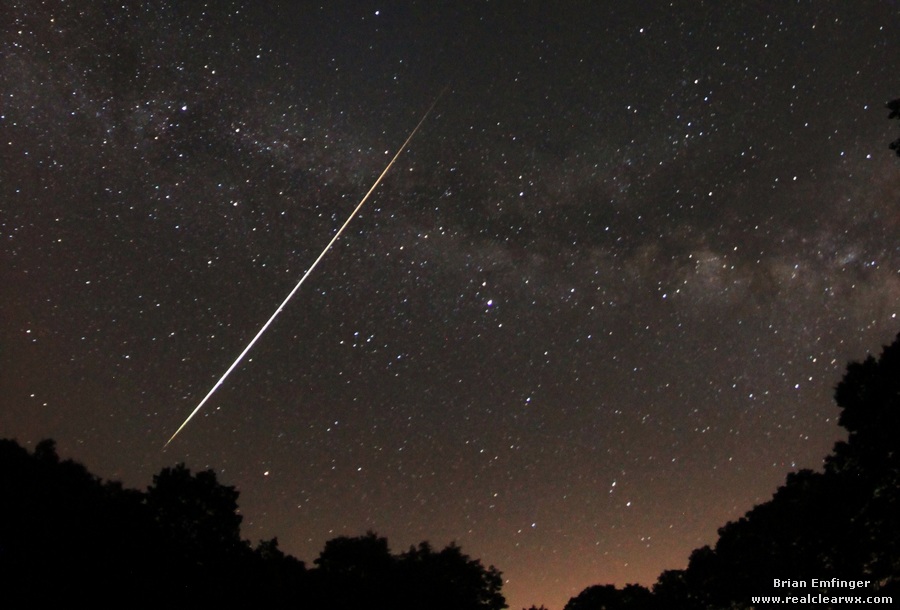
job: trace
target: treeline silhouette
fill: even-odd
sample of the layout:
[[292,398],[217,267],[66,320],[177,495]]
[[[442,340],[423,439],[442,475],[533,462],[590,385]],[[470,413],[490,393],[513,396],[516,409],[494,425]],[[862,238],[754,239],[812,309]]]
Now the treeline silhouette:
[[[827,595],[889,596],[900,600],[900,334],[876,359],[870,355],[863,362],[851,363],[835,391],[835,401],[841,410],[838,423],[849,432],[847,440],[836,443],[821,472],[805,470],[789,474],[771,500],[753,508],[743,517],[719,529],[717,543],[694,550],[686,569],[664,571],[651,589],[632,584],[620,589],[611,585],[590,586],[568,602],[564,610],[696,610],[752,607],[751,596],[816,594],[824,589],[811,587],[812,579],[870,580],[869,589],[829,589]],[[773,579],[806,580],[810,588],[773,589]],[[820,608],[847,607],[819,603]]]
[[213,470],[193,473],[182,464],[160,471],[146,492],[124,488],[120,483],[102,481],[77,462],[59,459],[53,440],[40,441],[32,454],[13,440],[0,440],[0,607],[70,607],[76,601],[93,608],[209,608],[234,607],[348,610],[371,609],[499,610],[506,607],[499,571],[463,554],[456,544],[437,551],[426,542],[397,555],[390,553],[387,540],[372,533],[357,537],[338,537],[327,542],[312,568],[279,550],[277,538],[259,542],[256,548],[240,537],[239,491],[219,483]]
[[[387,540],[374,534],[330,539],[311,568],[280,550],[276,537],[253,546],[240,537],[239,491],[219,483],[213,470],[193,473],[183,464],[162,470],[143,493],[97,477],[76,461],[59,459],[54,441],[47,439],[30,452],[12,440],[0,440],[0,604],[23,603],[39,607],[83,601],[94,607],[164,607],[173,608],[249,607],[345,610],[499,610],[506,607],[500,572],[467,556],[453,543],[438,552],[425,541],[399,555],[390,553]],[[817,579],[868,580],[873,584],[864,591],[830,591],[829,595],[854,594],[900,597],[900,335],[876,357],[850,364],[835,393],[840,425],[848,431],[847,440],[836,443],[821,472],[805,470],[790,474],[771,499],[720,529],[717,543],[694,550],[685,569],[664,571],[652,587],[594,585],[570,600],[564,610],[697,610],[750,607],[753,595],[816,593],[813,589],[773,591],[772,579],[806,580]]]
[[[183,464],[161,470],[146,491],[127,489],[117,482],[103,481],[77,462],[59,459],[53,440],[40,441],[31,453],[13,440],[0,440],[0,603],[3,607],[69,605],[76,599],[96,607],[177,608],[246,607],[346,610],[499,610],[506,607],[500,572],[467,556],[453,543],[438,552],[425,541],[399,555],[390,553],[387,540],[374,534],[330,539],[311,568],[279,549],[277,537],[254,546],[240,537],[239,491],[219,483],[213,470],[193,473]],[[835,393],[840,425],[849,433],[846,441],[837,442],[820,472],[805,470],[790,474],[771,499],[720,529],[717,543],[694,550],[685,569],[664,571],[652,587],[594,585],[570,600],[564,610],[697,610],[750,607],[753,595],[818,593],[813,589],[773,590],[772,579],[806,580],[817,579],[868,580],[873,584],[865,591],[830,591],[829,595],[854,594],[900,597],[900,334],[878,357],[850,364]]]

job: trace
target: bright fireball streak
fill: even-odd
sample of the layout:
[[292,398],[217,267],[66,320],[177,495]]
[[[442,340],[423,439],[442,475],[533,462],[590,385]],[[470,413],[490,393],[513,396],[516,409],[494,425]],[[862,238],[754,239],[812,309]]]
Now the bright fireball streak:
[[359,203],[295,286],[257,333],[200,402],[163,446],[167,447],[201,409],[251,349],[285,307],[326,254],[332,247],[378,186],[415,135],[443,94],[446,89],[441,92],[397,151],[394,156]]

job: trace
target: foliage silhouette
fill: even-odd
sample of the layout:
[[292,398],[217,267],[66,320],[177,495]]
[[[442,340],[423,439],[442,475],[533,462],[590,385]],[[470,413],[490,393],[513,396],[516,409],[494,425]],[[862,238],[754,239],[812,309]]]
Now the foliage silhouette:
[[207,470],[193,475],[183,463],[171,468],[165,468],[153,478],[153,484],[147,489],[146,504],[153,516],[159,532],[167,542],[177,546],[182,554],[198,557],[208,553],[217,555],[230,554],[242,548],[243,543],[240,538],[240,525],[242,518],[237,512],[237,501],[239,494],[234,488],[220,485],[213,470]]
[[825,461],[824,472],[805,470],[789,474],[772,499],[751,509],[743,517],[720,528],[717,543],[694,550],[685,569],[664,571],[650,593],[624,597],[631,585],[620,590],[610,585],[589,587],[568,603],[565,610],[596,610],[612,608],[662,608],[674,610],[700,610],[719,608],[751,608],[751,596],[773,594],[772,579],[810,580],[831,578],[869,580],[874,584],[864,593],[856,589],[853,594],[896,596],[900,582],[900,334],[876,359],[870,355],[862,362],[849,364],[845,376],[835,389],[835,400],[841,411],[838,423],[848,431],[847,441],[838,441]]
[[420,601],[428,600],[427,606],[433,610],[499,610],[507,606],[501,593],[502,583],[501,573],[492,566],[485,569],[481,562],[465,555],[457,545],[451,544],[436,553],[426,541],[416,547],[412,547],[398,558],[398,566],[403,581],[409,585],[402,590],[406,599],[405,608],[417,608]]
[[[398,555],[391,554],[387,540],[372,532],[360,537],[340,537],[327,541],[312,570],[280,550],[277,538],[260,542],[255,549],[240,537],[239,491],[219,483],[213,470],[193,474],[183,463],[161,471],[146,492],[124,489],[120,483],[102,481],[77,462],[59,459],[53,440],[39,442],[32,454],[11,440],[0,440],[0,600],[42,606],[82,599],[100,607],[122,604],[201,608],[235,604],[334,610],[368,608],[455,610],[499,610],[506,607],[499,571],[467,556],[453,543],[437,552],[426,541]],[[636,585],[590,587],[569,601],[565,610],[669,608],[674,609],[749,608],[751,596],[771,592],[772,578],[832,578],[872,580],[879,595],[896,595],[900,584],[900,335],[878,356],[850,364],[834,395],[848,439],[836,443],[821,472],[805,470],[790,474],[771,499],[721,528],[716,544],[693,551],[686,569],[664,571],[651,591]]]
[[371,532],[357,538],[341,537],[328,541],[312,569],[280,550],[277,538],[262,541],[254,548],[240,537],[239,491],[220,483],[211,469],[194,474],[183,464],[161,470],[146,492],[126,489],[119,483],[101,481],[76,462],[59,459],[53,440],[40,441],[32,454],[12,440],[0,440],[0,600],[8,607],[70,605],[75,598],[95,607],[157,607],[184,608],[253,607],[345,610],[370,609],[499,610],[506,607],[500,573],[465,555],[453,544],[436,553],[426,541],[399,556],[391,554],[386,540]]
[[878,360],[870,356],[862,362],[849,364],[846,376],[836,388],[835,399],[842,411],[838,423],[849,431],[847,442],[838,442],[826,462],[826,472],[852,482],[864,492],[857,495],[862,503],[852,518],[852,533],[859,541],[863,556],[858,559],[865,567],[865,573],[895,591],[900,583],[900,334],[897,340],[885,348]]
[[[891,119],[900,119],[900,98],[887,102],[886,106],[890,111],[888,118]],[[890,144],[890,148],[895,151],[898,156],[900,156],[900,138],[899,138]]]
[[370,607],[388,607],[396,598],[393,568],[395,560],[390,553],[387,540],[378,536],[371,531],[364,536],[356,537],[339,537],[328,541],[319,556],[314,563],[319,567],[315,576],[319,587],[321,599],[329,601],[331,606],[336,610]]
[[628,584],[622,590],[610,585],[597,585],[589,587],[573,598],[567,603],[564,610],[646,610],[653,607],[654,601],[652,594],[648,589],[639,585]]
[[500,574],[494,567],[484,568],[480,561],[468,558],[455,543],[435,552],[429,543],[423,542],[396,556],[390,553],[386,540],[369,531],[365,536],[336,538],[328,541],[319,557],[315,560],[318,570],[314,576],[320,584],[320,591],[329,602],[331,608],[391,608],[397,610],[428,608],[432,610],[499,610],[507,606],[501,593],[502,581]]
[[[312,570],[280,550],[276,537],[252,547],[240,537],[239,491],[219,483],[213,470],[193,474],[183,463],[161,471],[146,492],[126,489],[119,483],[102,481],[77,462],[59,459],[53,440],[38,442],[32,454],[11,440],[0,440],[0,571],[4,584],[0,599],[42,606],[82,599],[100,607],[122,604],[201,608],[235,604],[336,610],[368,608],[455,610],[499,610],[506,607],[499,571],[467,556],[454,544],[436,552],[426,541],[398,555],[391,554],[387,541],[372,532],[360,537],[340,537],[327,541]],[[836,443],[821,472],[805,470],[790,474],[771,499],[721,528],[716,544],[693,551],[686,569],[664,571],[651,591],[636,585],[590,587],[569,601],[565,610],[670,608],[676,610],[749,607],[751,596],[771,592],[772,578],[832,578],[872,580],[879,595],[896,595],[900,584],[900,335],[879,356],[850,364],[834,395],[848,439]]]

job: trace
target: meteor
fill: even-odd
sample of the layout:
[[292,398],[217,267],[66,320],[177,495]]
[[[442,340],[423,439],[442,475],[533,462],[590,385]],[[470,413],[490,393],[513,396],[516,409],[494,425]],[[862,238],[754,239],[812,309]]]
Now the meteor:
[[167,447],[201,409],[238,365],[285,307],[319,263],[340,237],[347,227],[376,189],[425,121],[428,116],[446,91],[446,87],[435,99],[382,172],[328,243],[287,296],[215,384],[168,440],[163,448]]

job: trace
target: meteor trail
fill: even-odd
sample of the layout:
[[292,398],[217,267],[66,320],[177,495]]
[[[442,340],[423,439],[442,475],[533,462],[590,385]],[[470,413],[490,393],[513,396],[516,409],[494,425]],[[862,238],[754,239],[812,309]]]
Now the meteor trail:
[[432,103],[385,168],[372,185],[365,195],[315,260],[303,275],[291,291],[253,338],[190,414],[167,441],[163,448],[167,447],[199,411],[237,366],[285,307],[307,278],[335,243],[386,175],[415,135],[437,103],[446,91],[446,86]]

